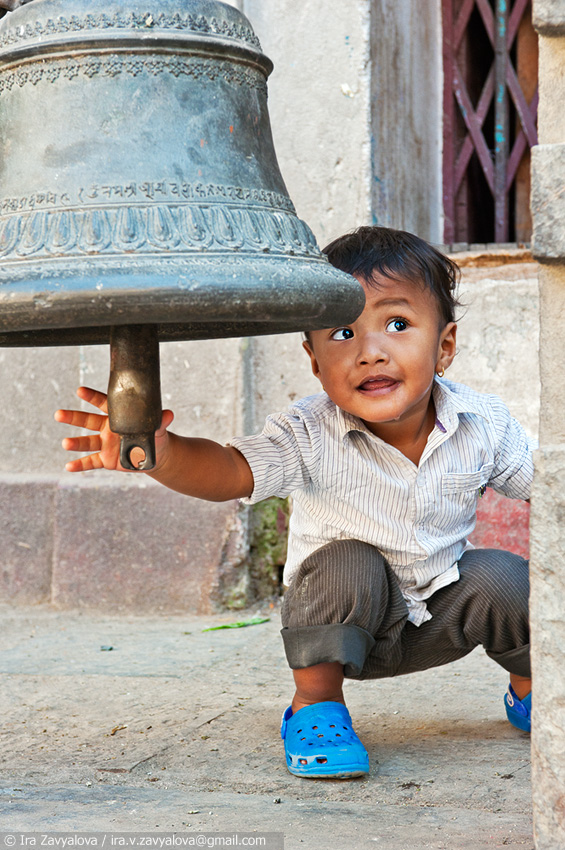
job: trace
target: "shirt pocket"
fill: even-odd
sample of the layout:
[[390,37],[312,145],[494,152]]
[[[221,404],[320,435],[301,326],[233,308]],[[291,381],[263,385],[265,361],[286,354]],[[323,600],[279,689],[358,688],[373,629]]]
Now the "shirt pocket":
[[440,523],[443,531],[450,532],[460,529],[462,535],[468,534],[474,524],[478,498],[484,493],[493,469],[493,464],[486,464],[474,472],[442,473],[442,505]]

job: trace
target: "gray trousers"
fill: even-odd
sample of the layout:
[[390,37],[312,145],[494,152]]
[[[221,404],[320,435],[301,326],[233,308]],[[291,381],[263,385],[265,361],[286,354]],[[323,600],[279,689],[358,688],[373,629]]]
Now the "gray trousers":
[[282,635],[289,666],[294,669],[306,668],[322,662],[338,661],[343,664],[346,677],[356,679],[381,678],[405,674],[445,664],[464,656],[481,644],[489,656],[509,672],[522,676],[530,677],[528,604],[529,588],[528,561],[510,552],[487,549],[465,551],[459,563],[460,579],[436,592],[426,603],[432,618],[418,627],[407,621],[408,610],[393,571],[375,547],[357,540],[334,541],[318,550],[303,562],[284,597],[282,609]]

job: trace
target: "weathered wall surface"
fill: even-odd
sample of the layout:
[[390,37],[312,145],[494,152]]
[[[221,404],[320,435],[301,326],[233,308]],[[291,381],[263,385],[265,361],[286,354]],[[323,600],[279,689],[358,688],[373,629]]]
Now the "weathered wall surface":
[[468,384],[480,392],[493,393],[503,398],[513,414],[524,426],[530,437],[537,438],[539,414],[539,339],[538,266],[529,252],[524,250],[499,251],[452,254],[453,258],[459,262],[462,270],[457,345],[458,353],[447,375],[451,379]]
[[269,109],[275,145],[283,177],[300,216],[310,224],[322,246],[336,236],[370,219],[371,142],[370,125],[370,57],[369,50],[370,0],[345,0],[329,5],[321,0],[299,3],[288,0],[243,0],[242,9],[251,21],[265,52],[276,65],[269,82]]

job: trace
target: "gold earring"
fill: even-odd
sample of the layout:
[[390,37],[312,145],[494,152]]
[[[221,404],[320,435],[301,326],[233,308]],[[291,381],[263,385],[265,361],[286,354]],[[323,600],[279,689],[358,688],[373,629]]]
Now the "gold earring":
[[444,376],[445,372],[444,368],[442,366],[441,369],[436,372],[437,376],[441,378]]

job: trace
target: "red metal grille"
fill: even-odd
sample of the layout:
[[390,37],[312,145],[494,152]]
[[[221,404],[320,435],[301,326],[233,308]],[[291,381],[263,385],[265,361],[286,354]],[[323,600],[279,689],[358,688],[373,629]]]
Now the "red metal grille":
[[529,149],[538,142],[536,125],[538,101],[537,76],[537,39],[531,23],[531,0],[442,0],[443,25],[444,103],[444,138],[443,171],[445,227],[445,243],[529,241],[531,230],[529,215]]

